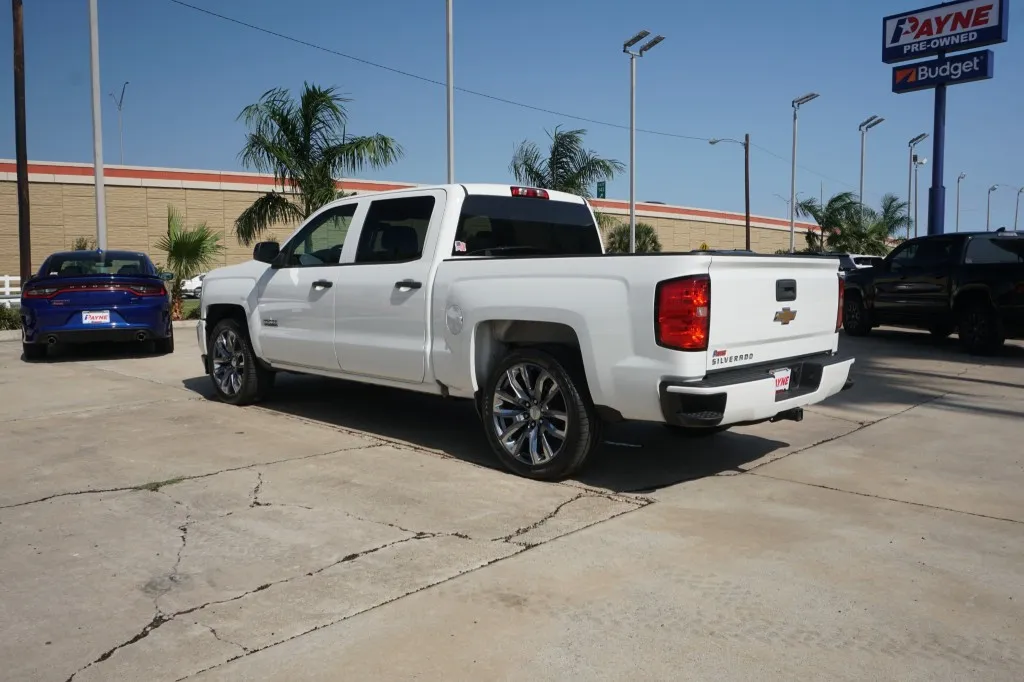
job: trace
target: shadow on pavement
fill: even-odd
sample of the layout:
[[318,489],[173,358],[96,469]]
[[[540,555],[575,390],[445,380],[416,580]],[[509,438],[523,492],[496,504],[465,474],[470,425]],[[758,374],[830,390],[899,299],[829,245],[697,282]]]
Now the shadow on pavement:
[[[282,374],[272,394],[259,408],[404,442],[416,447],[442,452],[452,457],[489,468],[501,469],[485,438],[480,422],[470,401],[443,399],[433,396],[357,383],[309,376]],[[707,438],[689,439],[675,435],[659,424],[628,423],[609,426],[605,433],[605,443],[577,479],[581,483],[618,492],[646,492],[684,481],[730,471],[789,444],[743,434],[726,433]],[[208,377],[198,377],[184,381],[185,387],[208,398],[213,395]]]

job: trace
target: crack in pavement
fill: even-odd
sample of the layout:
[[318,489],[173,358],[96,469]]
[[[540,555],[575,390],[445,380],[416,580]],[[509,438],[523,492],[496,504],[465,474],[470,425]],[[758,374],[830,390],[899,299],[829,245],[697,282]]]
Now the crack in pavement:
[[136,643],[147,637],[163,625],[183,615],[191,614],[209,607],[237,601],[257,592],[304,577],[314,576],[334,567],[403,543],[436,537],[436,535],[427,533],[414,535],[348,555],[315,570],[263,584],[255,588],[225,599],[214,600],[168,614],[158,611],[154,618],[132,637],[106,651],[97,658],[72,674],[65,682],[71,682],[80,673],[111,658],[119,650]]
[[857,433],[872,426],[904,414],[912,410],[932,403],[953,394],[953,392],[949,392],[934,396],[894,413],[863,424],[844,433],[828,437],[788,453],[775,459],[761,463],[740,472],[749,474],[764,466],[772,464],[797,454],[805,452],[818,446],[838,440]]
[[263,483],[262,471],[257,471],[257,482],[251,494],[251,501],[249,507],[252,508],[260,506],[269,506],[268,504],[259,502],[259,496]]
[[1018,524],[1024,524],[1024,520],[996,516],[954,508],[895,498],[830,486],[822,484],[789,479],[751,471],[753,475],[778,481],[808,486],[830,491],[838,492],[890,502],[920,507],[927,509],[951,512],[992,520],[1008,522]]
[[[177,483],[181,482],[202,479],[222,474],[278,464],[334,455],[357,449],[373,449],[381,445],[356,445],[349,447],[336,449],[324,452],[263,462],[241,465],[211,472],[177,477]],[[120,492],[138,491],[143,483],[109,488],[62,492],[53,494],[37,499],[0,506],[0,511],[44,502],[64,497]]]
[[[489,539],[493,542],[503,542],[520,546],[529,549],[543,543],[516,542],[515,538],[519,537],[539,528],[553,519],[567,507],[571,504],[585,498],[603,498],[615,502],[620,502],[630,505],[634,508],[621,512],[635,511],[649,505],[651,501],[637,503],[629,499],[623,499],[609,494],[597,494],[587,491],[583,491],[559,504],[551,511],[533,523],[519,528],[505,536]],[[621,515],[616,514],[582,527],[586,528],[597,523],[602,523]]]
[[205,624],[198,621],[194,621],[195,625],[202,627],[208,630],[213,636],[217,640],[237,647],[242,650],[243,654],[247,654],[251,651],[242,644],[232,641],[220,636],[216,629],[211,626]]

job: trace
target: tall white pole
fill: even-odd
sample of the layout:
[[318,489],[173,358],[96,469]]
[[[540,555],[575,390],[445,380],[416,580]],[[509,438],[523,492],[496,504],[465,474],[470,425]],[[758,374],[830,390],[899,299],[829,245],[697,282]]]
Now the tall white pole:
[[636,239],[636,215],[635,192],[635,98],[636,76],[636,56],[630,53],[630,140],[629,163],[629,202],[630,226],[629,253],[635,253]]
[[959,232],[960,204],[960,185],[963,178],[962,175],[957,178],[956,195],[956,206],[955,227],[955,231]]
[[1015,213],[1014,222],[1014,231],[1018,230],[1017,229],[1019,213],[1020,201],[1021,194],[1024,193],[1024,187],[1021,187],[1018,191],[1016,199]]
[[447,90],[447,180],[449,184],[454,183],[454,89],[453,78],[454,74],[453,43],[453,0],[446,0],[446,19],[447,29],[446,33],[447,67],[447,76],[446,80]]
[[[913,156],[914,147],[912,143],[909,147],[908,174],[908,199],[907,206],[909,222],[914,223],[914,228],[916,233],[916,204],[914,207],[914,213],[911,219],[911,206],[915,201],[912,191],[912,184],[914,171]],[[910,239],[911,226],[908,223],[907,232],[907,239]]]
[[104,252],[107,248],[107,235],[102,145],[102,124],[98,24],[98,15],[97,0],[89,0],[89,10],[90,26],[92,110],[94,151],[94,167],[97,217],[97,247]]
[[990,231],[990,212],[991,200],[992,188],[990,188],[988,192],[987,198],[986,217],[986,231]]
[[918,173],[920,164],[915,162],[914,169],[914,233],[915,239],[918,235],[918,197],[919,193],[918,186]]
[[861,205],[861,211],[863,215],[864,199],[864,178],[865,160],[866,138],[866,128],[862,127],[860,132],[861,132],[860,166],[859,189],[858,199]]
[[789,211],[790,227],[790,253],[795,253],[795,204],[796,194],[795,185],[796,167],[798,106],[794,102],[793,109],[792,155],[791,176],[791,187]]

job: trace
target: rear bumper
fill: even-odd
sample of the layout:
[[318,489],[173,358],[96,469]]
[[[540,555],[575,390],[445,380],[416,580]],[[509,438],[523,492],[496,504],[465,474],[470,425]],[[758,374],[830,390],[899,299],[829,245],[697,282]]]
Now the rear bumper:
[[102,324],[86,323],[82,320],[81,310],[74,308],[60,308],[23,302],[21,309],[23,324],[23,342],[43,344],[53,342],[70,343],[113,342],[165,339],[173,334],[169,302],[162,299],[152,304],[124,306],[107,306],[102,309],[110,312],[110,321]]
[[789,391],[776,394],[775,381],[768,367],[744,368],[716,373],[695,382],[663,381],[659,387],[662,414],[666,423],[689,427],[710,427],[761,422],[777,418],[794,418],[802,407],[815,404],[852,386],[849,375],[854,359],[842,359],[830,355],[773,363],[774,368],[788,367],[792,373],[791,386]]
[[75,344],[105,342],[129,342],[164,339],[172,335],[165,330],[154,330],[148,327],[135,325],[130,327],[83,329],[68,330],[64,328],[36,330],[33,334],[23,333],[23,342],[43,344],[50,343]]

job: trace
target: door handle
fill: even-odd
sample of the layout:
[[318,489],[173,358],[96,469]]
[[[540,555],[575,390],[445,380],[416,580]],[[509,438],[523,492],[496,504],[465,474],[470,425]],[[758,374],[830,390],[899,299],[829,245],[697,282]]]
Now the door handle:
[[327,289],[332,287],[334,284],[330,281],[320,279],[322,280],[317,280],[313,282],[312,287],[315,288],[320,288]]
[[423,286],[421,282],[407,279],[395,282],[394,288],[399,289],[419,289]]

